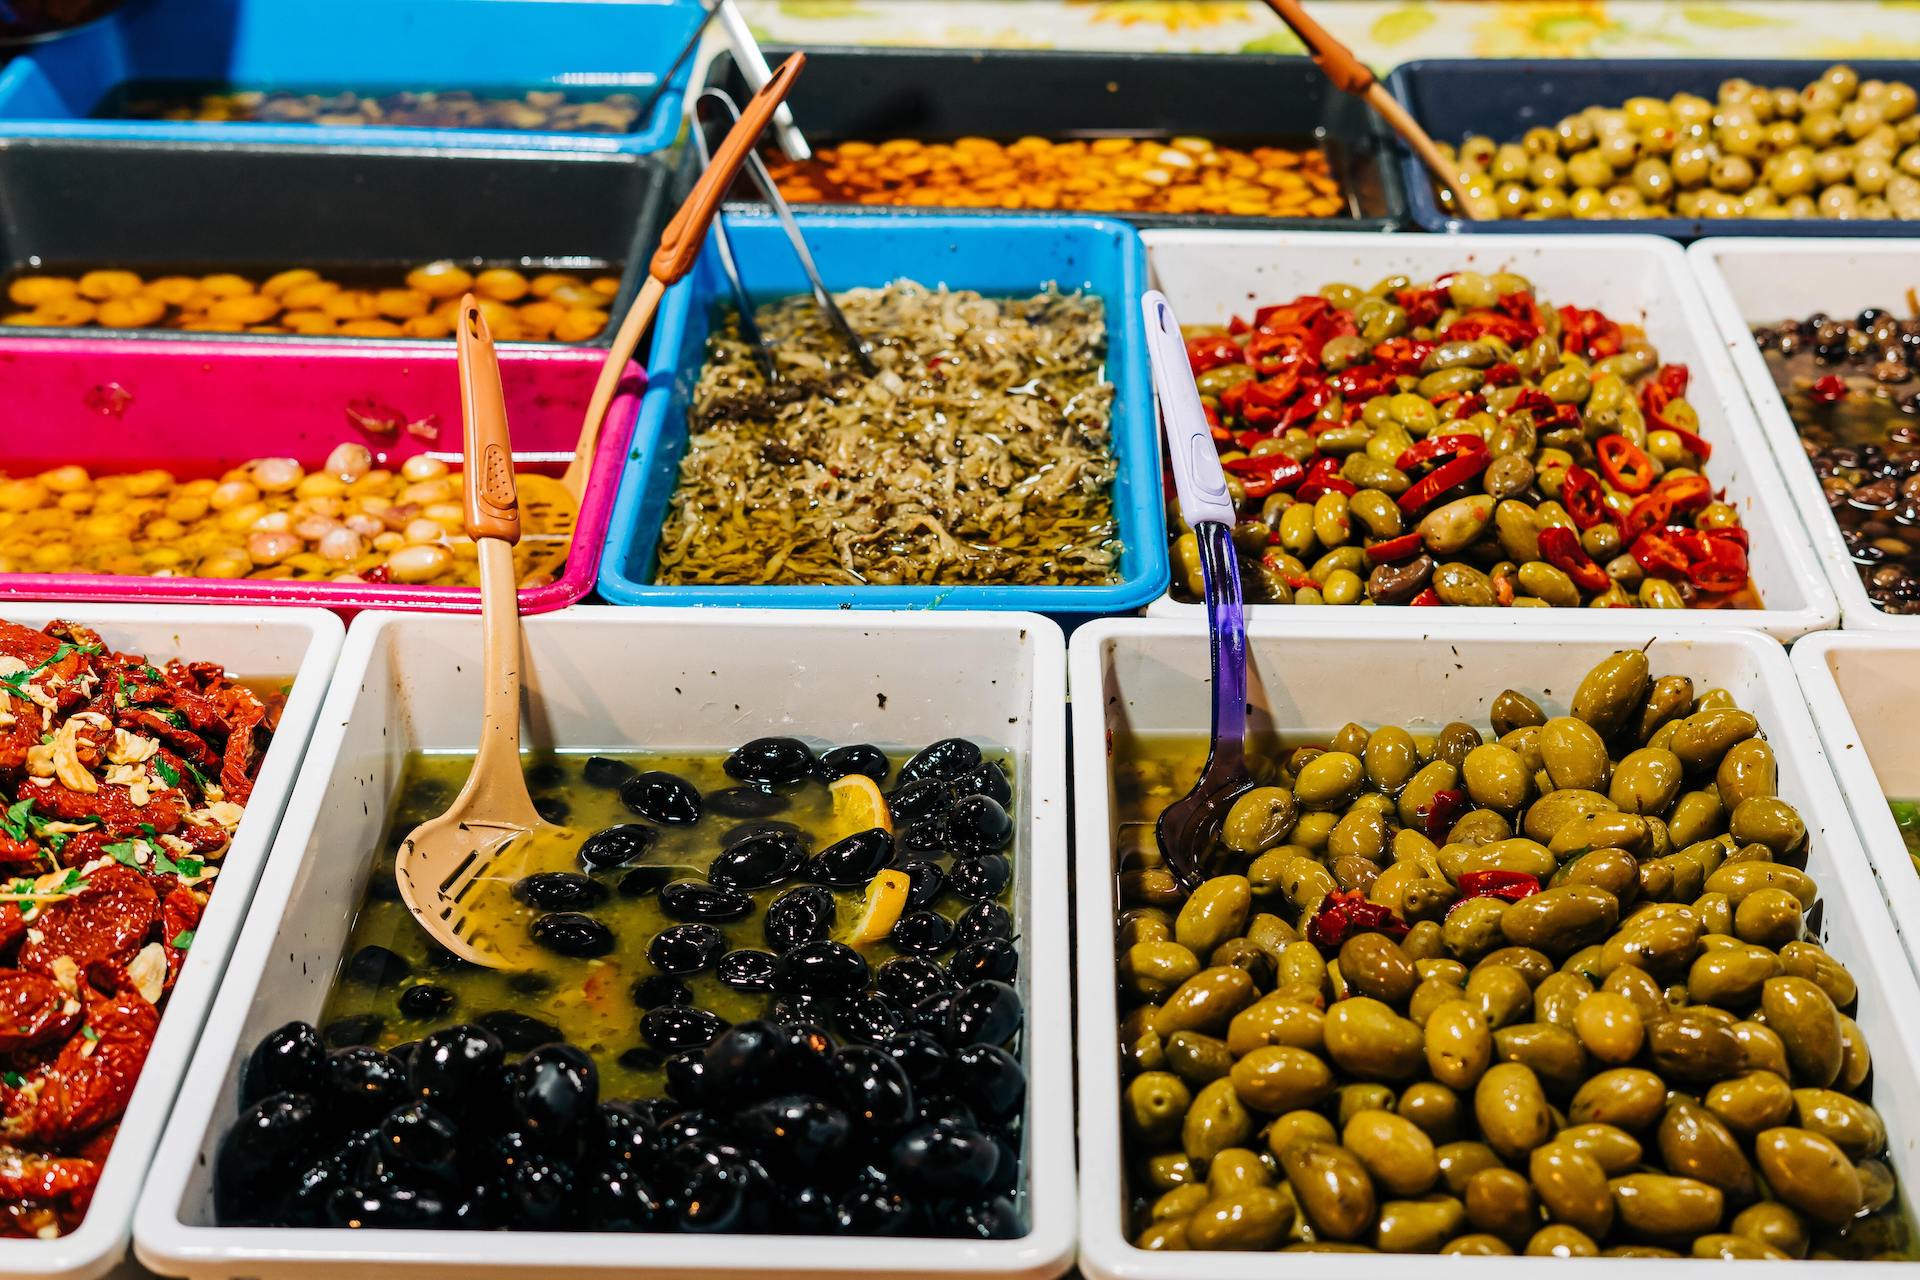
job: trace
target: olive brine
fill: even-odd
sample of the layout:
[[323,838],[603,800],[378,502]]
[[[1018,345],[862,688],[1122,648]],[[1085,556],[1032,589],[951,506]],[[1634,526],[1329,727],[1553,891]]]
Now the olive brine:
[[862,744],[818,751],[796,738],[761,738],[727,755],[547,756],[528,768],[536,807],[565,832],[514,847],[520,863],[508,883],[488,886],[473,910],[500,913],[492,933],[516,963],[505,972],[468,965],[429,940],[398,899],[391,853],[418,822],[445,809],[471,757],[414,757],[319,1027],[293,1022],[259,1042],[240,1075],[240,1116],[219,1145],[215,1209],[222,1224],[923,1235],[999,1238],[1025,1234],[1020,1155],[1027,1082],[1019,1053],[1025,1015],[1011,912],[1015,807],[1007,764],[966,739],[945,739],[907,757]]
[[1487,1255],[1913,1259],[1913,1235],[1888,1158],[1888,1129],[1869,1098],[1870,1048],[1854,1015],[1864,999],[1844,965],[1816,940],[1817,886],[1807,872],[1808,826],[1777,790],[1775,759],[1756,719],[1723,691],[1652,673],[1644,652],[1621,652],[1588,672],[1563,715],[1510,688],[1490,700],[1491,734],[1457,721],[1435,733],[1349,724],[1321,746],[1284,749],[1227,814],[1208,875],[1189,896],[1159,860],[1150,821],[1192,782],[1204,747],[1118,741],[1114,777],[1123,815],[1118,936],[1123,1112],[1134,1242],[1144,1249],[1326,1249]]

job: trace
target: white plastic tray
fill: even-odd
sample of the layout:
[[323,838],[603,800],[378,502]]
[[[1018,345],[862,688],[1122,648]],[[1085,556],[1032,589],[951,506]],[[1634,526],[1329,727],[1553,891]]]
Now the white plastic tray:
[[[1780,794],[1796,805],[1811,831],[1808,871],[1821,887],[1818,937],[1859,982],[1858,1017],[1875,1055],[1873,1102],[1886,1119],[1892,1163],[1905,1186],[1920,1174],[1920,1074],[1916,1074],[1920,996],[1799,692],[1785,650],[1754,631],[1656,629],[1591,619],[1579,634],[1548,636],[1474,619],[1389,635],[1358,622],[1341,628],[1285,626],[1269,615],[1250,627],[1253,723],[1329,734],[1345,722],[1407,724],[1416,716],[1436,729],[1452,718],[1485,724],[1491,699],[1508,686],[1529,693],[1551,714],[1563,714],[1578,680],[1593,663],[1617,649],[1647,645],[1654,672],[1690,675],[1698,688],[1723,686],[1757,716],[1777,756]],[[1094,1280],[1266,1280],[1295,1273],[1321,1280],[1451,1280],[1472,1269],[1545,1276],[1573,1269],[1685,1279],[1706,1264],[1650,1261],[1315,1255],[1310,1260],[1272,1255],[1141,1251],[1126,1240],[1114,964],[1115,890],[1111,855],[1117,830],[1106,745],[1109,731],[1201,733],[1206,732],[1210,650],[1204,627],[1180,618],[1093,622],[1076,631],[1069,652],[1073,715],[1082,1176],[1081,1267]],[[1801,1262],[1788,1269],[1795,1276],[1862,1274],[1858,1264]]]
[[1920,702],[1920,634],[1839,632],[1810,637],[1793,648],[1791,659],[1827,756],[1910,961],[1920,974],[1920,880],[1906,854],[1903,840],[1886,800],[1920,798],[1920,727],[1913,710]]
[[1846,628],[1920,632],[1920,616],[1889,615],[1874,606],[1860,582],[1818,480],[1808,462],[1788,410],[1749,326],[1800,318],[1817,311],[1848,317],[1869,306],[1900,309],[1908,287],[1920,283],[1920,239],[1862,240],[1803,238],[1711,238],[1696,242],[1687,252],[1703,293],[1834,593]]
[[159,663],[171,657],[218,662],[240,677],[292,678],[280,725],[261,765],[254,790],[166,1008],[85,1219],[72,1234],[49,1240],[0,1239],[0,1276],[92,1278],[108,1272],[126,1257],[135,1203],[227,961],[295,779],[343,639],[340,619],[323,610],[8,602],[0,605],[0,618],[37,627],[58,618],[93,627],[116,650],[143,654]]
[[1010,749],[1016,760],[1016,921],[1028,1015],[1023,1043],[1029,1078],[1025,1186],[1031,1234],[1011,1241],[698,1235],[224,1228],[212,1225],[211,1154],[234,1113],[238,1066],[259,1037],[286,1020],[317,1018],[363,892],[369,863],[409,750],[469,748],[478,734],[480,628],[468,619],[370,612],[356,618],[306,767],[233,960],[230,991],[209,1022],[192,1070],[198,1086],[180,1100],[136,1219],[136,1252],[158,1272],[197,1277],[535,1276],[1010,1276],[1049,1280],[1070,1264],[1074,1227],[1063,639],[1054,623],[1032,614],[898,614],[578,608],[526,620],[528,685],[537,691],[527,741],[573,749],[728,748],[768,732],[906,746],[960,734]]
[[[1641,323],[1666,362],[1686,364],[1694,376],[1689,398],[1699,412],[1699,433],[1715,447],[1706,474],[1737,508],[1751,538],[1750,563],[1765,609],[1662,611],[1657,625],[1691,629],[1758,628],[1783,640],[1838,624],[1839,609],[1811,548],[1678,245],[1651,236],[1575,235],[1474,237],[1386,236],[1351,233],[1152,230],[1145,232],[1151,276],[1186,324],[1223,323],[1231,316],[1314,292],[1340,279],[1365,287],[1386,275],[1403,272],[1421,281],[1457,269],[1512,270],[1528,277],[1551,303],[1601,309],[1618,321]],[[1591,624],[1592,615],[1577,609],[1499,611],[1513,625],[1577,631]],[[1252,607],[1253,617],[1277,612],[1313,625],[1341,626],[1342,608]],[[1201,605],[1178,603],[1169,593],[1148,607],[1149,616],[1205,616]]]

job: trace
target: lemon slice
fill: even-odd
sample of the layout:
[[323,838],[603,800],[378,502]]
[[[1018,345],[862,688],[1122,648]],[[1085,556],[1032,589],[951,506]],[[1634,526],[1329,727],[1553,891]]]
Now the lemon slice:
[[877,785],[871,778],[860,774],[850,774],[831,783],[829,787],[836,826],[842,837],[877,828],[891,833],[894,829],[888,806]]
[[897,870],[881,870],[868,884],[863,908],[855,921],[848,939],[849,944],[858,947],[872,944],[887,937],[904,910],[912,882],[905,873]]

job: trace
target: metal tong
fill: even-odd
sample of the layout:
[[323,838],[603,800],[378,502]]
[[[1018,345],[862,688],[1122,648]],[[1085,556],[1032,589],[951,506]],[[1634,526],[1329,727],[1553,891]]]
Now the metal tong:
[[[809,281],[817,305],[848,346],[861,370],[870,378],[878,373],[866,342],[851,325],[824,284],[799,225],[757,152],[749,152],[743,166],[778,219]],[[713,222],[720,261],[738,306],[742,335],[752,347],[769,382],[779,380],[771,350],[754,321],[752,301],[744,283],[722,215]],[[719,88],[708,88],[695,99],[692,141],[704,166],[708,155],[701,107],[711,100],[737,121],[740,111],[730,95]]]

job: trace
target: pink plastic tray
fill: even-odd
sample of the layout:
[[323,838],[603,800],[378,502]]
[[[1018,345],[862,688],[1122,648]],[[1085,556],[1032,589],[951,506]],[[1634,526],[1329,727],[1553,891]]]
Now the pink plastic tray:
[[[365,442],[384,466],[424,452],[459,462],[461,415],[453,345],[444,348],[81,339],[0,339],[0,400],[7,412],[0,434],[0,471],[18,476],[76,462],[96,474],[161,466],[182,478],[209,477],[256,456],[288,456],[314,468],[341,441]],[[318,605],[347,613],[369,608],[478,612],[478,588],[73,574],[0,573],[0,598],[231,604]],[[591,350],[521,350],[503,346],[499,357],[518,467],[557,476],[568,463],[604,353]],[[592,587],[645,377],[631,364],[602,431],[563,576],[551,585],[519,591],[520,610],[527,614],[556,610],[583,598]],[[348,403],[372,401],[416,420],[437,414],[442,429],[436,442],[406,433],[372,437],[347,420]]]

